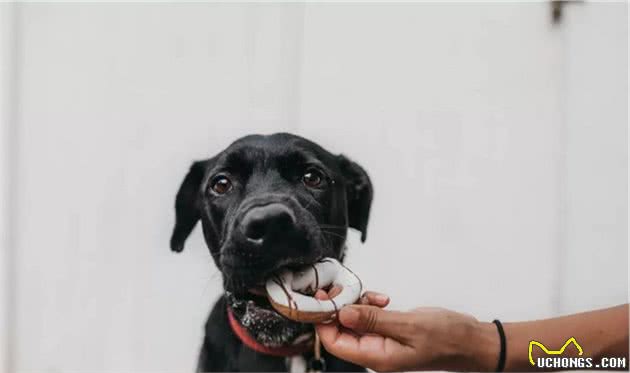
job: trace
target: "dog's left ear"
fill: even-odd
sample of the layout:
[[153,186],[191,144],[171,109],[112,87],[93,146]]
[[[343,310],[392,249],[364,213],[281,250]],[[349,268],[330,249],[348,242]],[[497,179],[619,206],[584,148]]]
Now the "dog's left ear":
[[199,191],[204,175],[205,169],[205,161],[200,161],[193,164],[184,179],[177,194],[175,206],[176,218],[175,225],[170,242],[170,246],[173,251],[180,252],[183,250],[185,241],[195,226],[200,217],[199,209],[198,205]]
[[364,242],[366,240],[367,228],[371,204],[373,196],[373,189],[371,181],[367,173],[361,166],[342,155],[338,155],[338,159],[339,167],[346,181],[346,193],[348,209],[348,222],[349,226],[358,230],[361,232],[361,241]]

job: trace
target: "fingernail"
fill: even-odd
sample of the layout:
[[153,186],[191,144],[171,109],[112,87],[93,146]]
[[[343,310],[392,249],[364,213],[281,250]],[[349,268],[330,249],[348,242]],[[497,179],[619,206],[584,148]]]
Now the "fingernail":
[[323,290],[319,289],[319,291],[318,289],[314,295],[315,298],[319,300],[325,300],[327,297],[327,295]]
[[339,320],[344,326],[349,327],[353,327],[357,325],[360,317],[360,312],[352,306],[348,306],[341,309],[339,316]]
[[375,297],[376,300],[383,303],[388,301],[389,299],[390,298],[386,295],[382,294],[376,294]]

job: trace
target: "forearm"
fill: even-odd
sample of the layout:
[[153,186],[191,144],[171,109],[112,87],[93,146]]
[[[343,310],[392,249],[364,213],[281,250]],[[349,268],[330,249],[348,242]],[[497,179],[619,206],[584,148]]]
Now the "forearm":
[[[572,343],[566,346],[560,357],[576,357],[593,358],[593,364],[598,364],[602,357],[625,357],[628,365],[628,304],[610,308],[544,320],[524,322],[505,323],[504,328],[506,336],[506,371],[540,370],[531,364],[529,354],[529,346],[531,341],[536,341],[543,345],[549,350],[560,350],[570,338],[574,338],[584,352],[581,356],[576,345]],[[495,326],[490,323],[480,323],[474,342],[462,347],[470,349],[471,363],[479,370],[491,371],[495,369],[498,359],[498,352],[499,338]],[[549,355],[537,344],[533,344],[532,349],[532,359],[536,362],[537,357],[551,357],[560,355]]]

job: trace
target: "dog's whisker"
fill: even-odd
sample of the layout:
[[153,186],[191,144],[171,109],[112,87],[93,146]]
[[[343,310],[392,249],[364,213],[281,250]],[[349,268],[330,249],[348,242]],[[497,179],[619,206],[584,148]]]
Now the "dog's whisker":
[[304,207],[305,210],[308,209],[315,200],[316,199],[311,199],[311,201],[310,199]]
[[344,239],[345,237],[345,236],[340,234],[324,230],[322,230],[320,231],[324,234],[326,234],[338,237]]
[[322,238],[324,248],[325,247],[332,247],[333,245],[333,244],[330,239],[330,237],[324,234],[323,233],[325,232],[322,232],[321,238]]
[[332,225],[322,224],[317,225],[321,228],[337,229],[344,230],[348,228],[346,226]]
[[211,273],[210,280],[213,280],[220,276],[221,271],[217,270],[212,274]]

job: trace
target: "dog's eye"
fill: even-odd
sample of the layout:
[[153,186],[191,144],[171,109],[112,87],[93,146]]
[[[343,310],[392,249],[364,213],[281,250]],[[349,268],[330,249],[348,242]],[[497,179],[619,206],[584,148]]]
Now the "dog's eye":
[[321,182],[322,182],[323,176],[320,171],[319,171],[315,169],[308,169],[302,178],[302,182],[307,186],[313,188],[320,186]]
[[219,195],[222,195],[228,192],[232,189],[232,183],[228,177],[224,175],[219,175],[214,178],[211,183],[211,188],[213,192]]

